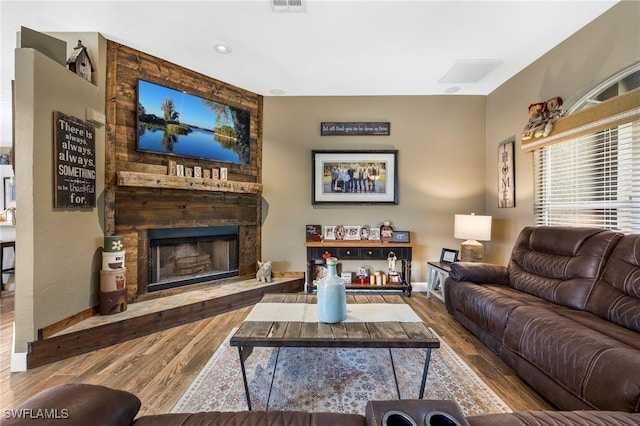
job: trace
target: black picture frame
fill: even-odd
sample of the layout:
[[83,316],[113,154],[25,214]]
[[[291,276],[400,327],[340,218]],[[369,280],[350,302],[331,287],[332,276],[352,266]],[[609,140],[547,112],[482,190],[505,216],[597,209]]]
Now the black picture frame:
[[398,204],[398,181],[397,150],[312,150],[312,204]]
[[392,236],[392,242],[397,243],[409,243],[410,241],[410,231],[398,231],[394,230]]
[[441,254],[440,259],[440,263],[453,263],[457,261],[458,259],[459,250],[450,249],[446,248],[443,248]]

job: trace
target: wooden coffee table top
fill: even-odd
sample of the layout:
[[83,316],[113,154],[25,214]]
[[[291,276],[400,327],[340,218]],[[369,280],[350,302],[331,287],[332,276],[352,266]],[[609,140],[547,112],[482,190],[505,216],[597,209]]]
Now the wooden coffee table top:
[[[309,313],[315,310],[315,306],[303,306],[316,304],[316,295],[301,294],[266,294],[229,341],[231,346],[252,347],[358,347],[381,348],[436,348],[440,346],[438,338],[418,317],[399,295],[347,295],[348,320],[334,324],[325,324],[309,318]],[[302,315],[306,318],[299,320],[289,320],[297,315]],[[272,319],[269,319],[269,308],[273,311]],[[282,308],[271,304],[283,304]],[[251,320],[257,316],[260,320]],[[300,314],[303,310],[308,315]]]

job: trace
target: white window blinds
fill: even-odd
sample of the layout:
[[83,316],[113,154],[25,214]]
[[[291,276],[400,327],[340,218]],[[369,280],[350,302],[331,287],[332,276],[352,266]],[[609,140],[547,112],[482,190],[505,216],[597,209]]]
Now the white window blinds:
[[636,119],[590,134],[539,148],[534,151],[535,192],[534,197],[534,214],[538,225],[560,225],[593,226],[622,231],[626,233],[640,233],[640,120]]

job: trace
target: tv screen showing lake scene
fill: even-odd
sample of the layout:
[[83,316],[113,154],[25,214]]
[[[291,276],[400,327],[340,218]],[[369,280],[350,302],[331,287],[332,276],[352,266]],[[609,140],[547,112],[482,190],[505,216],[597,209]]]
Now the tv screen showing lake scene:
[[137,149],[141,151],[246,165],[250,163],[250,112],[142,80],[138,80],[138,109],[137,120],[138,136]]

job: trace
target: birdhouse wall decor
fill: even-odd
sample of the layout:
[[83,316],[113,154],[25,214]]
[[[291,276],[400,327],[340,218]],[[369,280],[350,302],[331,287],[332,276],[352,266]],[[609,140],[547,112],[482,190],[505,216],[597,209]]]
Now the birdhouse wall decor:
[[92,81],[92,70],[93,66],[85,46],[83,46],[81,40],[78,40],[78,45],[74,49],[73,53],[67,61],[67,65],[70,70],[90,82]]

